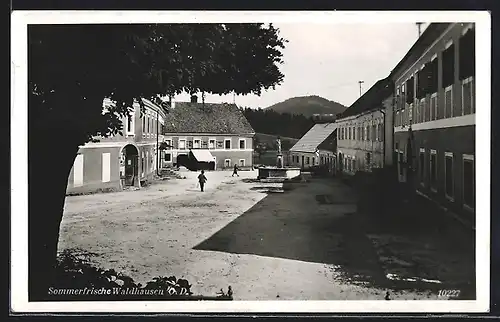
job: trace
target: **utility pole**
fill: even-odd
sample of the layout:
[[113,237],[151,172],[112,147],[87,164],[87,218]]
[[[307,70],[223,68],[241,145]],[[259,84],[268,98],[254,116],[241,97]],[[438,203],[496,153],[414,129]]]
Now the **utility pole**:
[[422,36],[421,35],[421,25],[424,23],[422,22],[418,22],[416,23],[418,30],[418,37]]
[[361,80],[359,81],[358,82],[359,84],[360,98],[362,94],[362,84],[365,82]]

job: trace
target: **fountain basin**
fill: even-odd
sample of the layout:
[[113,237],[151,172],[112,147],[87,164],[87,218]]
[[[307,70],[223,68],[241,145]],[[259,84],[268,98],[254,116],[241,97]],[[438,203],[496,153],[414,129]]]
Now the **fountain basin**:
[[301,169],[297,167],[281,167],[283,168],[272,166],[263,166],[258,168],[258,179],[290,179],[298,177],[301,173]]

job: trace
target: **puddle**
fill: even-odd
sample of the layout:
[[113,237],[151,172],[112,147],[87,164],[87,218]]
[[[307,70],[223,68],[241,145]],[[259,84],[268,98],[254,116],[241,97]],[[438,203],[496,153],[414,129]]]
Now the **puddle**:
[[420,282],[438,284],[442,284],[442,282],[438,280],[434,280],[422,278],[414,277],[406,278],[396,275],[398,274],[392,274],[390,273],[386,275],[387,278],[394,281],[416,282]]

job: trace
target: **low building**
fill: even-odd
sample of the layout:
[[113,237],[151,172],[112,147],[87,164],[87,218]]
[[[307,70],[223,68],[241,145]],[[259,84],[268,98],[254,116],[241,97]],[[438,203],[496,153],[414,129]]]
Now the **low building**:
[[[153,178],[158,168],[157,155],[158,145],[163,139],[160,133],[166,116],[162,108],[148,100],[143,99],[144,110],[141,116],[141,108],[139,102],[134,102],[130,116],[122,118],[123,129],[121,133],[108,138],[96,137],[100,142],[90,142],[80,147],[69,176],[67,188],[67,193],[78,193],[94,191],[105,189],[121,189],[126,186],[140,186],[141,182]],[[114,103],[107,98],[103,102],[103,113]]]
[[163,140],[165,148],[161,152],[161,167],[171,167],[183,165],[194,169],[198,168],[197,163],[213,163],[215,169],[230,169],[236,164],[240,168],[253,168],[253,139],[255,132],[241,110],[234,104],[227,104],[199,103],[194,95],[190,102],[173,102],[166,117]]
[[331,170],[335,169],[336,150],[337,138],[336,140],[337,130],[337,125],[335,122],[335,117],[329,115],[324,117],[316,116],[314,119],[315,123],[311,129],[290,149],[288,160],[288,165],[299,167],[305,170],[319,166],[325,166]]
[[475,217],[475,60],[475,25],[471,23],[431,23],[408,52],[392,71],[391,75],[395,88],[396,99],[394,129],[394,151],[398,159],[399,182],[405,183],[420,194],[461,215],[463,219],[473,222]]
[[384,164],[386,151],[384,143],[385,135],[385,109],[392,96],[393,87],[390,79],[386,78],[377,82],[364,94],[339,116],[336,121],[339,133],[337,141],[338,171],[348,174],[353,174],[358,171],[371,171],[372,168],[382,168]]

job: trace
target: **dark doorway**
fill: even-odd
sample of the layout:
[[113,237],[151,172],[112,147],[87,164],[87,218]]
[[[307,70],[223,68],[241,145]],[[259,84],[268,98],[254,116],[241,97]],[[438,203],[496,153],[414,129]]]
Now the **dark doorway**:
[[122,150],[122,160],[123,158],[125,163],[124,166],[124,172],[122,175],[124,178],[124,182],[125,186],[132,186],[136,183],[137,179],[138,171],[138,151],[136,147],[131,144],[127,144]]

